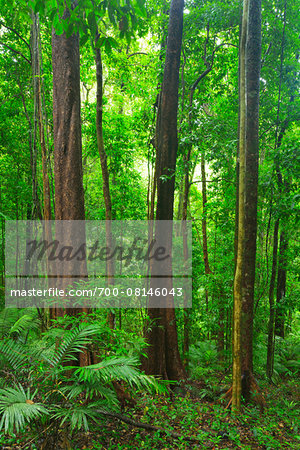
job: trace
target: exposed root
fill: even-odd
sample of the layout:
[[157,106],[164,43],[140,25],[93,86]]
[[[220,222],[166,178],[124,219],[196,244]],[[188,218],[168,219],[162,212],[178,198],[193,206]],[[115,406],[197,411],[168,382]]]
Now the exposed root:
[[[242,376],[242,395],[247,405],[251,400],[260,407],[260,411],[263,412],[266,406],[266,402],[264,397],[252,373],[246,370]],[[225,409],[227,409],[231,406],[232,400],[232,386],[227,391],[222,397],[222,399],[228,399],[228,403]]]
[[232,387],[230,387],[226,393],[220,398],[225,399],[229,399],[229,401],[226,407],[224,408],[227,409],[230,407],[230,406],[232,402]]

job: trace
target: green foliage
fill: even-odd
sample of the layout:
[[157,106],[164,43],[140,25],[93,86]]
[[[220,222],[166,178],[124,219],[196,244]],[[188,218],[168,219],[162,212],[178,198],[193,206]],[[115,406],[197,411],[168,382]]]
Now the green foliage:
[[[280,382],[280,377],[298,377],[300,368],[299,362],[300,358],[300,354],[299,335],[291,335],[284,339],[277,336],[275,338],[274,370],[273,376],[276,383]],[[266,342],[267,336],[263,335],[258,343],[257,341],[254,346],[254,364],[256,371],[261,377],[265,377],[266,363],[267,359],[266,350]]]
[[141,374],[136,368],[139,364],[138,358],[123,357],[121,358],[113,358],[105,360],[97,364],[90,366],[81,367],[75,371],[79,381],[83,381],[85,384],[90,382],[94,383],[98,381],[100,383],[108,383],[114,380],[117,381],[126,381],[129,386],[138,388],[139,390],[148,389],[151,385],[154,392],[163,392],[164,390],[155,380],[154,378]]
[[212,341],[205,341],[201,342],[198,342],[194,345],[190,347],[188,359],[189,359],[189,369],[192,376],[197,379],[205,379],[210,374],[218,370],[222,370],[223,367],[219,360],[218,354],[215,343]]
[[[8,338],[0,343],[0,353],[4,380],[18,379],[22,382],[13,387],[7,386],[0,390],[0,406],[1,418],[0,427],[4,429],[4,433],[18,433],[24,429],[27,423],[31,424],[32,429],[37,431],[41,428],[55,429],[56,424],[67,426],[71,432],[82,428],[88,430],[90,421],[97,421],[102,411],[118,410],[119,405],[113,383],[117,381],[125,383],[130,389],[147,390],[153,392],[164,392],[165,388],[153,378],[145,375],[138,368],[139,361],[135,358],[123,357],[111,357],[99,363],[84,367],[70,366],[66,364],[78,360],[78,354],[86,352],[93,347],[93,338],[103,332],[99,323],[89,325],[84,322],[77,325],[73,319],[72,328],[57,334],[49,333],[44,333],[44,344],[48,343],[47,348],[36,350],[33,344],[25,347]],[[57,339],[61,340],[57,346]],[[56,345],[52,344],[55,339]]]
[[274,371],[274,375],[287,375],[296,377],[299,376],[300,370],[300,344],[298,336],[291,336],[286,339],[284,339],[277,337],[275,343]]
[[25,391],[21,384],[15,388],[10,388],[0,389],[0,412],[1,416],[0,431],[3,427],[5,433],[19,432],[24,430],[26,424],[34,421],[38,419],[43,415],[48,413],[48,409],[40,403],[35,403],[33,400],[37,392],[37,389],[32,395],[29,388]]
[[0,342],[0,350],[1,364],[2,368],[4,367],[8,367],[12,370],[16,372],[16,374],[20,374],[24,368],[27,358],[26,354],[24,351],[24,346],[12,340],[6,340]]
[[88,325],[83,323],[78,325],[78,327],[64,334],[62,343],[55,352],[52,359],[49,361],[51,366],[55,367],[60,365],[66,362],[77,360],[77,354],[83,351],[91,342],[91,337],[99,332],[99,325]]
[[[254,372],[260,381],[265,379],[267,332],[269,309],[268,293],[271,273],[274,222],[277,218],[288,239],[286,292],[280,307],[285,319],[285,338],[275,338],[274,381],[279,387],[263,386],[270,410],[262,418],[253,406],[245,409],[239,423],[229,418],[224,410],[205,403],[219,398],[218,376],[220,372],[230,386],[230,378],[222,371],[231,364],[231,334],[235,220],[238,105],[238,58],[240,1],[185,1],[183,44],[180,79],[178,130],[179,146],[175,181],[176,191],[175,214],[181,219],[184,174],[188,168],[190,187],[187,217],[193,221],[193,306],[189,315],[190,352],[187,356],[189,375],[201,385],[193,403],[194,390],[172,402],[142,394],[146,390],[153,394],[161,391],[161,385],[140,371],[138,361],[145,351],[144,330],[150,327],[145,310],[116,310],[116,328],[113,332],[106,324],[106,311],[98,311],[86,318],[63,317],[50,324],[47,311],[7,309],[0,310],[0,371],[2,430],[12,436],[0,436],[1,444],[19,446],[19,437],[13,434],[32,430],[33,438],[49,427],[49,435],[60,427],[74,433],[94,426],[97,434],[121,439],[120,428],[105,430],[99,411],[117,411],[120,406],[112,382],[121,381],[132,390],[141,392],[142,420],[149,422],[160,416],[161,425],[182,431],[184,438],[191,434],[199,438],[203,447],[227,447],[218,431],[229,437],[230,446],[249,448],[286,448],[276,433],[282,429],[285,437],[299,433],[296,416],[297,402],[293,378],[299,377],[299,245],[296,240],[299,221],[299,51],[299,8],[296,1],[265,0],[262,4],[262,55],[260,109],[260,153],[256,274],[254,301]],[[29,219],[35,211],[32,198],[33,150],[37,157],[36,177],[38,201],[42,212],[43,197],[42,160],[38,125],[34,119],[34,102],[31,57],[32,10],[39,14],[41,31],[41,66],[45,103],[43,118],[47,139],[52,204],[54,200],[51,38],[52,25],[58,34],[80,32],[83,167],[86,219],[105,219],[101,169],[97,148],[94,46],[101,48],[103,67],[103,121],[104,145],[107,156],[114,219],[146,219],[148,210],[147,197],[151,192],[156,152],[154,147],[157,112],[157,98],[162,80],[169,2],[133,0],[79,1],[72,10],[70,0],[1,1],[0,34],[0,235],[0,276],[5,278],[5,219]],[[137,431],[134,437],[135,448],[174,448],[174,442],[158,432],[151,436]],[[211,273],[207,275],[204,270],[202,224],[205,218],[207,225],[208,253]],[[96,353],[98,363],[82,368],[77,366],[78,355],[90,350]],[[204,212],[202,205],[202,178],[199,161],[204,154],[207,180],[207,201]],[[180,349],[184,338],[184,311],[176,310]],[[213,67],[198,85],[190,108],[191,86],[211,63]],[[243,441],[243,419],[254,440]],[[66,4],[70,10],[70,18],[64,21],[62,17]],[[4,286],[0,286],[0,301],[4,306]],[[186,442],[178,440],[178,448],[186,448]],[[186,164],[185,157],[191,148],[191,160]],[[284,8],[287,19],[283,41]],[[275,134],[280,135],[280,146],[275,144]],[[220,352],[218,338],[227,350]],[[291,448],[296,448],[295,441],[291,439]],[[103,445],[95,442],[94,449]],[[116,448],[115,442],[106,446]]]

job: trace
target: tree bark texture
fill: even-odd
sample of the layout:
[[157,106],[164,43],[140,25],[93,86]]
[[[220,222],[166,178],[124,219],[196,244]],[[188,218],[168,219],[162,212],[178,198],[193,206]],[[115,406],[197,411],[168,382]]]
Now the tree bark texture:
[[[56,234],[59,240],[63,239],[64,245],[72,245],[75,249],[78,244],[85,240],[85,228],[83,223],[76,223],[76,221],[84,221],[85,217],[83,181],[81,127],[80,104],[80,72],[79,49],[79,37],[77,33],[67,37],[65,33],[57,35],[53,29],[52,36],[53,93],[54,160],[55,184],[55,221],[70,221],[70,225],[65,234],[65,227],[58,227]],[[60,278],[61,285],[65,287],[69,284],[67,278],[72,272],[71,262],[65,266],[67,273]],[[76,315],[82,312],[87,312],[87,308],[69,308],[67,311],[69,315]],[[80,268],[80,278],[84,278],[88,275],[85,259]],[[62,308],[57,308],[56,315],[63,316],[67,312]],[[70,16],[70,12],[66,9],[61,19],[65,20]],[[80,364],[82,364],[81,358],[86,355],[80,354]]]
[[[244,269],[242,291],[243,292],[241,333],[242,363],[242,374],[246,371],[253,372],[253,319],[256,253],[257,217],[257,200],[258,178],[259,150],[259,92],[261,57],[261,9],[260,0],[249,0],[249,14],[248,31],[246,53],[246,100],[247,104],[246,133],[245,189],[245,238]],[[243,394],[247,401],[250,394],[250,385],[249,389],[243,390]]]
[[232,393],[232,406],[234,410],[239,411],[241,400],[241,323],[242,301],[242,285],[243,265],[245,225],[244,209],[245,181],[245,155],[246,151],[245,147],[246,129],[246,47],[248,20],[248,0],[244,0],[243,6],[242,29],[240,35],[239,66],[240,66],[239,77],[240,94],[239,103],[239,172],[238,223],[238,228],[236,260],[236,267],[234,281],[234,295],[233,318],[233,347],[232,354],[233,358]]
[[[157,169],[156,173],[157,187],[157,198],[156,221],[173,220],[175,176],[176,161],[178,144],[177,131],[177,121],[179,74],[182,36],[183,22],[183,14],[184,0],[172,0],[170,10],[166,56],[162,89],[160,111],[158,115],[156,143],[157,147]],[[184,378],[185,374],[178,348],[178,343],[175,312],[173,298],[170,296],[161,298],[162,303],[167,301],[168,308],[151,308],[151,297],[149,301],[149,316],[152,323],[146,339],[150,345],[148,352],[148,358],[145,362],[145,369],[149,373],[176,380]],[[165,226],[163,230],[156,224],[155,239],[159,242],[163,242],[168,254],[172,246],[172,225],[167,231]],[[170,277],[166,287],[169,292],[172,287],[172,278]],[[171,258],[163,262],[169,264],[170,271],[172,266]],[[152,278],[150,284],[155,286],[156,280]]]

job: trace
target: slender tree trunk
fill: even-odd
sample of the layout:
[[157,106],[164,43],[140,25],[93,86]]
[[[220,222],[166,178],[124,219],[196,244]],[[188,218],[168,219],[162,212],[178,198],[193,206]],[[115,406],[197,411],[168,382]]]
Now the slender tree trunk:
[[[286,233],[283,229],[280,234],[277,281],[276,305],[275,326],[275,335],[284,337],[284,313],[282,309],[282,305],[286,291],[286,254],[288,246],[288,242]],[[284,122],[279,132],[280,122],[280,117],[281,95],[282,87],[283,67],[285,43],[286,21],[287,0],[285,0],[284,7],[284,13],[281,46],[280,69],[280,74],[278,90],[277,115],[277,123],[275,133],[275,148],[279,151],[286,128],[288,124],[288,117]],[[276,165],[277,179],[280,195],[282,193],[284,185],[282,173],[281,173],[278,161],[274,164]],[[291,102],[295,99],[293,94],[291,97]]]
[[39,46],[40,36],[39,18],[38,15],[33,13],[33,32],[32,36],[33,58],[33,71],[35,87],[35,101],[37,113],[37,121],[39,132],[39,136],[41,149],[42,159],[43,187],[43,219],[46,221],[51,219],[51,201],[49,177],[48,162],[48,151],[46,145],[43,112],[42,84],[41,75],[41,50]]
[[[32,11],[32,16],[33,24],[31,30],[32,61],[33,89],[33,100],[34,104],[33,117],[32,140],[31,149],[31,158],[32,180],[32,197],[33,201],[32,220],[37,218],[42,219],[42,216],[39,202],[38,193],[37,168],[37,161],[38,151],[37,144],[38,122],[38,70],[37,72],[38,64],[38,46],[37,31],[35,21],[35,16]],[[23,102],[24,107],[26,115],[26,107],[24,99]]]
[[183,205],[184,191],[185,177],[184,175],[180,181],[179,194],[178,202],[177,215],[177,220],[181,220],[181,219],[183,215]]
[[206,209],[207,201],[207,189],[206,182],[205,159],[204,154],[202,151],[201,156],[201,167],[202,189],[202,220],[203,252],[203,256],[205,268],[205,274],[207,275],[211,273],[209,262],[208,254],[207,231]]
[[[235,224],[234,247],[234,274],[236,269],[237,256],[238,238],[238,230],[239,216],[238,218],[239,210],[239,146],[240,124],[240,109],[239,107],[238,118],[237,138],[236,157],[236,166],[235,170],[236,176],[236,181],[235,204]],[[241,78],[240,67],[241,58],[239,56],[238,71],[238,85],[239,103],[240,105],[241,97],[240,82]],[[239,29],[239,41],[241,44],[242,21],[242,14],[240,10],[239,14],[240,18]],[[240,6],[241,8],[241,1]]]
[[270,284],[269,289],[269,304],[270,310],[269,315],[268,334],[267,357],[267,364],[266,371],[268,379],[271,380],[273,372],[274,354],[274,321],[275,317],[274,298],[275,282],[276,278],[277,264],[278,240],[279,219],[277,219],[274,226],[273,247],[273,256],[271,276]]
[[[109,172],[107,162],[107,156],[104,145],[103,134],[103,67],[102,65],[101,50],[95,46],[96,77],[97,85],[96,97],[97,101],[97,119],[96,123],[97,135],[97,142],[101,165],[103,193],[105,206],[106,230],[106,245],[109,249],[113,247],[113,242],[111,226],[112,214],[112,205],[110,191]],[[107,285],[114,285],[114,263],[113,259],[108,259],[106,267]],[[115,328],[115,314],[111,310],[108,314],[108,322],[111,329]],[[96,41],[100,38],[97,34]]]
[[280,337],[284,338],[284,323],[285,319],[284,305],[284,301],[286,293],[287,262],[287,258],[288,242],[286,231],[282,230],[280,234],[279,254],[278,261],[277,287],[276,304],[275,330],[275,334]]
[[[201,154],[201,167],[202,189],[202,236],[203,256],[205,268],[205,275],[208,276],[211,272],[208,255],[207,231],[206,209],[207,199],[206,173],[205,168],[205,160],[204,151]],[[206,313],[208,313],[209,306],[208,301],[208,291],[209,290],[205,289],[206,309]],[[207,337],[209,338],[209,332]]]
[[[36,98],[35,103],[36,103],[37,111],[39,135],[42,159],[43,190],[43,220],[45,221],[44,234],[45,238],[48,242],[52,242],[52,236],[51,225],[46,223],[52,219],[51,208],[51,197],[49,177],[48,156],[48,150],[46,144],[44,119],[43,108],[42,83],[41,72],[41,59],[40,36],[39,15],[33,13],[33,34],[32,38],[33,44],[33,72],[35,79],[36,90],[35,94]],[[48,260],[47,262],[47,271],[48,275],[51,275],[51,267]]]
[[239,82],[240,90],[239,113],[239,179],[238,228],[236,260],[236,267],[234,281],[234,298],[233,321],[233,374],[232,397],[232,406],[234,410],[240,411],[241,393],[241,325],[242,303],[242,281],[243,271],[244,249],[245,223],[245,218],[244,214],[245,208],[244,202],[245,188],[246,138],[246,46],[247,36],[249,0],[244,0],[243,6],[242,29],[240,36],[240,48],[239,55],[240,61]]
[[[184,261],[187,262],[189,258],[188,250],[187,235],[187,227],[186,225],[188,209],[188,202],[190,185],[189,168],[189,164],[191,155],[191,151],[192,147],[190,146],[187,153],[184,158],[185,167],[184,184],[184,191],[182,201],[182,223],[183,243]],[[187,293],[184,288],[184,325],[183,348],[183,353],[186,366],[189,349],[189,310],[186,306],[188,302]]]
[[[157,202],[156,221],[168,220],[172,222],[173,216],[176,158],[178,145],[177,128],[178,93],[180,60],[183,22],[183,10],[184,4],[183,0],[172,0],[170,11],[168,34],[166,57],[162,90],[161,95],[161,111],[158,117],[157,130],[157,164],[158,169],[156,174],[157,184]],[[154,324],[148,333],[147,339],[150,346],[148,350],[148,358],[145,362],[145,369],[150,373],[176,380],[185,378],[185,372],[179,355],[176,322],[173,297],[161,298],[162,303],[167,301],[168,309],[151,308],[151,297],[149,301],[149,315]],[[172,226],[162,231],[158,224],[155,233],[156,242],[164,242],[165,247],[170,251],[172,244]],[[164,286],[170,291],[172,287],[172,281],[170,277],[168,286]],[[151,278],[151,284],[156,281]],[[160,177],[165,176],[165,181]]]
[[[34,94],[34,142],[32,154],[32,171],[36,173],[36,166],[38,157],[37,136],[37,132],[39,129],[39,142],[41,150],[42,162],[43,196],[43,214],[39,213],[40,218],[44,220],[44,238],[48,242],[52,242],[52,235],[51,226],[48,222],[51,218],[51,200],[49,176],[48,163],[48,151],[46,145],[43,111],[42,83],[41,70],[41,63],[42,59],[41,54],[40,37],[39,14],[35,14],[32,10],[32,32],[31,36],[32,50],[32,67]],[[51,274],[52,274],[50,261],[47,259],[48,288],[52,287],[52,283]],[[37,191],[38,186],[36,181],[33,181],[33,192]],[[51,307],[50,312],[50,318],[54,318],[54,314],[55,310]],[[38,201],[37,192],[34,195],[34,203]],[[40,313],[45,314],[45,310],[41,310]],[[42,323],[46,322],[44,317],[43,317]],[[37,211],[37,207],[33,209]],[[40,210],[39,205],[38,210]]]
[[[224,347],[225,327],[225,309],[223,304],[219,304],[219,321],[218,325],[217,342],[217,349],[219,356],[219,357],[222,361],[224,358]],[[220,295],[220,299],[222,303],[222,298]]]

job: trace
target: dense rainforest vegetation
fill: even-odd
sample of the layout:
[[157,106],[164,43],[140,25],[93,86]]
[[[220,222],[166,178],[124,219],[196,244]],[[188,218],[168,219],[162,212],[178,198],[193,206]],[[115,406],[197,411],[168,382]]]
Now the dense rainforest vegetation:
[[[299,448],[299,376],[300,366],[299,295],[299,184],[300,162],[299,145],[299,3],[295,0],[170,0],[1,0],[0,27],[0,201],[1,238],[0,243],[1,302],[0,321],[0,443],[2,449],[150,449],[231,448],[260,449]],[[148,308],[11,308],[6,301],[6,222],[11,221],[42,221],[46,238],[52,239],[49,220],[106,221],[105,233],[107,248],[113,246],[112,227],[113,221],[144,220],[152,224],[151,234],[170,245],[173,220],[180,221],[183,231],[189,222],[192,228],[192,249],[182,237],[185,262],[192,250],[192,292],[184,293],[184,307],[174,308],[171,277],[167,281],[167,308],[157,307],[150,292],[156,287],[153,275],[148,292]],[[114,260],[106,263],[106,286],[114,288]],[[87,276],[88,268],[83,260],[78,275]],[[167,221],[167,234],[159,227],[159,221]],[[59,286],[66,286],[69,280],[62,275]],[[76,233],[71,231],[69,242],[76,240]],[[47,270],[51,284],[51,265]]]

